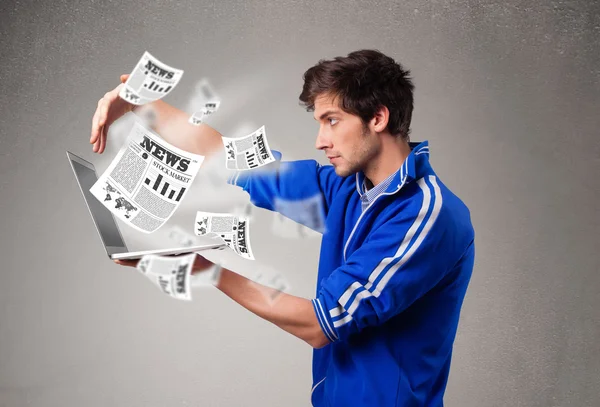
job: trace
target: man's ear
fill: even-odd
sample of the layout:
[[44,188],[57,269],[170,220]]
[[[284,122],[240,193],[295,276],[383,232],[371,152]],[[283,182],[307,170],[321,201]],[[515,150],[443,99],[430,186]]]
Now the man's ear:
[[371,120],[371,125],[374,131],[379,132],[383,132],[387,127],[389,119],[389,111],[386,106],[382,105],[375,113],[373,118]]

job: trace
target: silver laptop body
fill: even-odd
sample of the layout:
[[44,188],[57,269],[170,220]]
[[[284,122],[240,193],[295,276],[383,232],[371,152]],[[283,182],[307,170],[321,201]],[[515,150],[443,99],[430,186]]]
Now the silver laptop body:
[[224,247],[224,242],[219,242],[191,247],[187,247],[129,252],[126,246],[120,231],[114,217],[111,212],[98,201],[89,191],[98,178],[93,164],[72,153],[67,150],[67,155],[71,166],[87,207],[106,250],[107,254],[111,259],[116,260],[138,259],[147,254],[169,255],[183,254]]

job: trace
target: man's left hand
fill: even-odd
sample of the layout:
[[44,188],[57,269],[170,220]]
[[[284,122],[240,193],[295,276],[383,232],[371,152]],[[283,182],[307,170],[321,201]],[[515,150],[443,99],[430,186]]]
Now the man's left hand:
[[[195,274],[204,271],[208,269],[214,265],[213,263],[202,256],[197,254],[193,265],[192,274]],[[136,267],[140,260],[141,259],[135,259],[131,260],[114,260],[115,263],[119,265],[131,267]],[[177,257],[176,255],[172,257]]]

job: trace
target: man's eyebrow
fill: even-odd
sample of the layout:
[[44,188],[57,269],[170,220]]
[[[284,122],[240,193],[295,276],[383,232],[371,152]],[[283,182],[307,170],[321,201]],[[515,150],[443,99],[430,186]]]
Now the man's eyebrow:
[[339,110],[334,109],[332,110],[328,110],[321,114],[319,118],[315,118],[315,120],[322,120],[327,116],[331,114],[339,113]]

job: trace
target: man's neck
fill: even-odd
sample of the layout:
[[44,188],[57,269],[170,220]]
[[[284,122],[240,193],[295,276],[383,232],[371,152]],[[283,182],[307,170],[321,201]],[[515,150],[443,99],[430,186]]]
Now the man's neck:
[[367,187],[378,185],[392,174],[398,171],[411,151],[409,143],[393,136],[384,136],[382,139],[382,144],[380,152],[376,157],[371,160],[368,165],[363,171],[366,177],[371,182],[366,182]]

